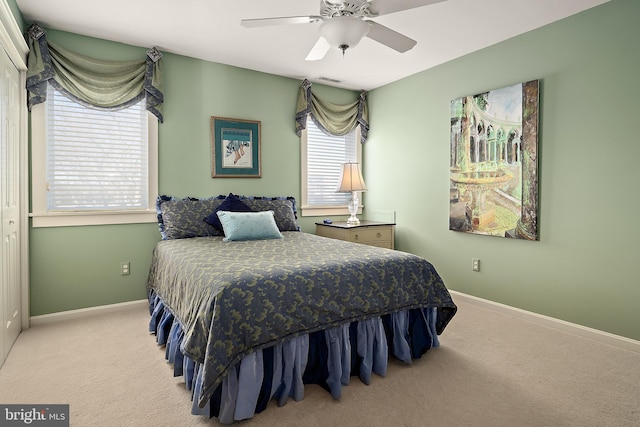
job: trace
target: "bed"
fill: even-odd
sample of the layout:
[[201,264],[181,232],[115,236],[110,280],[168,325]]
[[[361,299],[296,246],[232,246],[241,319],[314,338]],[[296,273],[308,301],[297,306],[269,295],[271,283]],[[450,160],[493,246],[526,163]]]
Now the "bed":
[[273,402],[282,407],[290,397],[300,401],[304,396],[304,384],[319,384],[337,400],[353,375],[368,385],[373,374],[385,377],[389,356],[409,363],[440,343],[438,337],[455,314],[457,308],[436,269],[425,259],[408,253],[321,237],[300,231],[296,217],[295,199],[291,197],[249,197],[230,194],[204,199],[159,196],[157,206],[159,227],[162,237],[154,249],[148,281],[150,319],[149,330],[166,349],[166,359],[173,364],[174,376],[182,375],[193,399],[192,414],[216,418],[225,424],[253,417]]

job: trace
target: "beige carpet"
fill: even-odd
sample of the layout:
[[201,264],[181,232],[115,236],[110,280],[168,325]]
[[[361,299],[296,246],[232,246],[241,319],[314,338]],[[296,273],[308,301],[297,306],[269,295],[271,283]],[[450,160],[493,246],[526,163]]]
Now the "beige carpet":
[[[355,379],[344,389],[341,401],[334,401],[326,391],[314,386],[307,386],[303,402],[290,401],[282,408],[273,405],[251,420],[236,424],[242,426],[617,426],[640,426],[640,354],[557,331],[468,303],[459,302],[459,312],[441,337],[442,347],[430,351],[410,367],[393,362],[386,378],[374,377],[369,387]],[[148,312],[139,308],[131,308],[119,313],[98,315],[79,321],[66,321],[33,327],[20,335],[0,372],[0,403],[70,404],[71,426],[218,426],[216,421],[190,415],[190,401],[181,378],[172,377],[171,368],[164,360],[164,350],[156,346],[154,337],[147,334]]]

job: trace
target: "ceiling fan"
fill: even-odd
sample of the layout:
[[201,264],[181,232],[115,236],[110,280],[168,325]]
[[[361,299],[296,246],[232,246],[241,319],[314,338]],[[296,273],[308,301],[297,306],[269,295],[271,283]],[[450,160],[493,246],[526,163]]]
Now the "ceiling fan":
[[321,0],[319,15],[247,19],[241,20],[241,25],[247,28],[278,25],[316,23],[320,22],[320,37],[305,59],[310,61],[322,59],[331,48],[335,47],[341,50],[343,55],[347,49],[355,47],[364,36],[402,53],[408,51],[416,45],[416,41],[406,36],[367,18],[373,18],[383,15],[402,11],[441,2],[446,0]]

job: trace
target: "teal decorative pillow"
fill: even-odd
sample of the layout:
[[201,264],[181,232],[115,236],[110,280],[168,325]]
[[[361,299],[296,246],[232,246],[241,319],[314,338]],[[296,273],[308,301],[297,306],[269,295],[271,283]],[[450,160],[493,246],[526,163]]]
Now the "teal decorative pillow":
[[224,242],[233,241],[259,240],[268,239],[275,239],[283,237],[276,224],[273,211],[249,212],[240,212],[218,211],[217,213],[223,228],[225,237],[223,239]]

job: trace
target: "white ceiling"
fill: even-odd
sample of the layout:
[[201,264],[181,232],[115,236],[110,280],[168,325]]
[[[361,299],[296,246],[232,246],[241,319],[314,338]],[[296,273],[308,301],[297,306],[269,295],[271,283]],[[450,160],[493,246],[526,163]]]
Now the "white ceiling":
[[[377,17],[376,21],[417,41],[417,46],[405,53],[399,53],[368,38],[363,39],[355,48],[347,50],[345,56],[337,49],[333,49],[320,61],[305,61],[305,57],[318,39],[319,23],[255,28],[240,27],[240,19],[248,18],[319,15],[320,0],[58,0],[16,0],[27,24],[36,21],[45,27],[145,47],[156,46],[162,51],[298,79],[308,78],[312,81],[355,90],[370,90],[593,7],[610,0],[453,0]],[[320,77],[338,80],[339,84],[320,81]]]

